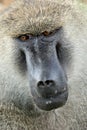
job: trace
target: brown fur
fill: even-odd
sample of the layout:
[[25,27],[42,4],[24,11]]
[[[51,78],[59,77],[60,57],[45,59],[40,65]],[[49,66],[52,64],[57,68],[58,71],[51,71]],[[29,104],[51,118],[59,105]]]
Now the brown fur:
[[[4,19],[2,15],[2,23],[4,20],[4,24],[1,25],[5,27],[5,32],[7,29],[7,33],[9,33],[9,35],[16,35],[25,33],[29,32],[34,34],[36,33],[40,33],[45,30],[49,30],[49,31],[56,28],[60,27],[67,18],[67,13],[71,12],[71,3],[66,4],[65,5],[66,1],[60,1],[62,2],[62,6],[59,1],[58,5],[56,0],[54,2],[50,1],[49,3],[49,0],[45,2],[42,0],[41,1],[35,0],[36,1],[31,2],[33,1],[27,2],[29,1],[16,1],[13,5],[13,7],[9,7],[11,8],[6,12],[4,14]],[[20,27],[20,29],[17,29],[19,23]],[[10,25],[10,30],[8,29],[9,27]],[[8,12],[10,12],[10,16],[9,14]],[[24,25],[25,27],[22,26]],[[57,9],[57,13],[56,11]],[[15,14],[14,12],[15,10]],[[58,13],[59,11],[59,15]],[[25,18],[25,22],[24,20]],[[15,29],[14,27],[15,25]],[[40,4],[41,3],[43,4]],[[65,7],[66,6],[68,7]],[[14,33],[16,34],[13,34]]]

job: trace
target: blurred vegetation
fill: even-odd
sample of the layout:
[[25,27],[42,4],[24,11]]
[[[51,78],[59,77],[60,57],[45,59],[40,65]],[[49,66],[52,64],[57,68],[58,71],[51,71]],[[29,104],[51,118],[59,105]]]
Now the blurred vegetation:
[[78,0],[79,8],[84,11],[87,12],[87,0]]
[[1,3],[6,6],[7,6],[13,1],[11,0],[0,0],[0,4]]

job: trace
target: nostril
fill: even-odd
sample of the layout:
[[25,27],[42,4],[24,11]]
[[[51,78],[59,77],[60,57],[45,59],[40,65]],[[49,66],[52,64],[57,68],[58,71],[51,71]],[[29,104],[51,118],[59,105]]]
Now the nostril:
[[45,89],[49,87],[50,89],[50,87],[54,87],[55,86],[55,82],[52,80],[47,80],[45,81],[40,81],[37,83],[37,87],[40,89]]
[[39,81],[37,85],[39,88],[44,88],[44,82],[43,81]]
[[45,85],[49,87],[53,85],[54,85],[54,81],[52,80],[46,80],[45,83]]
[[55,86],[55,82],[52,80],[48,80],[44,81],[39,81],[37,85],[38,88],[43,88]]

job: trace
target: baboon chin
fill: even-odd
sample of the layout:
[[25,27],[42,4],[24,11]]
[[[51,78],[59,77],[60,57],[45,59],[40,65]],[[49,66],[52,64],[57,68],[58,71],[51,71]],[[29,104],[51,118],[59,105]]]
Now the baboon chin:
[[86,75],[87,71],[87,58],[86,54],[87,44],[87,14],[84,8],[85,6],[77,1],[67,0],[53,0],[55,1],[47,0],[14,0],[8,8],[1,12],[0,17],[0,104],[0,118],[1,122],[0,130],[12,129],[13,130],[48,130],[68,130],[72,129],[77,130],[86,130],[87,126],[87,114],[85,114],[87,110],[87,88],[86,90],[87,79]]

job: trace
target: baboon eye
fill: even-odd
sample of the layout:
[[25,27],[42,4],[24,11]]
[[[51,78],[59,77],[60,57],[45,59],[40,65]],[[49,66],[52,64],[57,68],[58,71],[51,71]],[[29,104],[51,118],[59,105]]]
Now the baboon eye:
[[45,31],[41,33],[45,36],[49,36],[51,33],[52,32]]
[[28,40],[29,40],[30,36],[28,35],[22,35],[18,37],[19,40],[24,42]]

